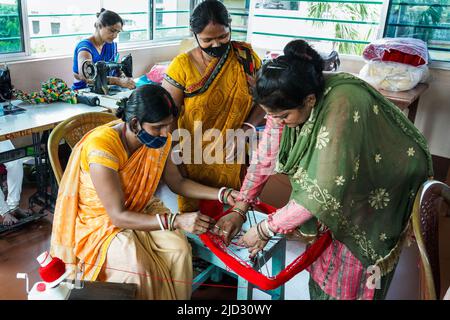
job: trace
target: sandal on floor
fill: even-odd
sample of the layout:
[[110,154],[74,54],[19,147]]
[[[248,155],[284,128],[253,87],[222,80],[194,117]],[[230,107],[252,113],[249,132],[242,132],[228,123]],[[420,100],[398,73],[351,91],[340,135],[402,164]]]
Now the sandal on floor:
[[26,210],[19,208],[17,208],[12,211],[12,215],[16,218],[20,220],[28,217],[32,215],[34,213],[27,209],[28,210]]

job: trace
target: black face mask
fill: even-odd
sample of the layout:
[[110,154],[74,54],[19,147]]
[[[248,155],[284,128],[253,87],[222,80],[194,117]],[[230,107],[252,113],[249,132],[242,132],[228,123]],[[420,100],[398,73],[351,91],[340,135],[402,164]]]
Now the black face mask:
[[215,58],[219,58],[223,56],[226,52],[230,44],[230,42],[224,43],[217,47],[209,47],[205,48],[201,47],[201,46],[198,40],[197,35],[195,35],[198,45],[202,51],[203,51],[210,56]]

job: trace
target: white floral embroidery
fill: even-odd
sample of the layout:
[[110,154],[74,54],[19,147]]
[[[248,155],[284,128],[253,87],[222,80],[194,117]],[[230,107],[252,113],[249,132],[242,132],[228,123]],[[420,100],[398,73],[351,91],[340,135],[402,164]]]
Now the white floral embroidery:
[[407,152],[407,153],[409,157],[413,157],[415,155],[415,151],[413,147],[410,147]]
[[325,147],[326,147],[330,139],[328,138],[329,134],[328,130],[327,132],[325,126],[322,126],[319,131],[318,135],[317,136],[316,148],[320,150],[321,150]]
[[324,96],[327,95],[332,88],[333,87],[329,87],[325,89],[327,90],[324,91]]
[[387,189],[379,188],[370,192],[369,198],[369,202],[372,207],[376,209],[382,209],[387,206],[389,201],[390,201],[389,194],[386,190]]
[[359,113],[360,112],[356,111],[355,110],[353,118],[355,123],[357,123],[359,121],[360,117]]
[[359,171],[359,157],[357,157],[355,161],[353,172],[352,180],[356,179],[357,176]]
[[310,134],[311,133],[314,126],[314,122],[312,121],[307,121],[303,126],[300,132],[300,136],[306,136]]
[[345,181],[345,178],[342,176],[337,176],[335,180],[335,183],[339,186],[340,186],[344,185]]
[[[298,167],[296,172],[293,176],[294,181],[297,183],[299,188],[307,193],[309,199],[314,199],[321,207],[325,212],[334,217],[338,216],[338,227],[344,230],[354,239],[361,250],[362,255],[376,261],[382,257],[377,253],[373,247],[372,241],[367,239],[366,232],[361,230],[358,225],[356,225],[346,218],[343,214],[343,206],[336,198],[331,195],[327,189],[323,188],[317,183],[317,179],[311,179],[306,171],[302,167]],[[350,205],[354,205],[354,201],[352,201]]]
[[381,233],[379,237],[380,241],[384,241],[388,238],[387,237],[385,233]]
[[375,157],[375,162],[378,163],[382,160],[381,154],[376,154]]
[[379,112],[379,108],[378,105],[374,105],[373,107],[373,111],[377,116]]

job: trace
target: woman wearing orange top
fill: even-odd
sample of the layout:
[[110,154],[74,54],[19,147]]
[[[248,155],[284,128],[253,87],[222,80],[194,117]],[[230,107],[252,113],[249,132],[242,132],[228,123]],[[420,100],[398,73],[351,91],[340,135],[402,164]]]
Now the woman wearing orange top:
[[[55,212],[51,244],[51,253],[69,264],[85,263],[84,279],[102,281],[138,284],[138,299],[190,299],[192,283],[192,272],[191,249],[184,234],[181,230],[197,234],[207,232],[214,220],[197,212],[186,212],[180,215],[172,213],[153,195],[161,177],[172,191],[193,198],[216,199],[218,190],[183,178],[172,161],[166,161],[171,149],[170,125],[177,115],[177,109],[169,93],[160,86],[146,85],[135,90],[125,104],[117,110],[117,116],[121,119],[96,128],[86,134],[74,148],[61,182]],[[234,202],[230,195],[228,201]]]

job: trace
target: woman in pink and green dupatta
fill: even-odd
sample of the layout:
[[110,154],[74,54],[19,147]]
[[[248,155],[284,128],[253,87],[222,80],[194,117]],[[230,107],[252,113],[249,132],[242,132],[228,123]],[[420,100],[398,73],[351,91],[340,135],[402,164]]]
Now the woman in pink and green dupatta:
[[[404,242],[410,229],[410,218],[416,196],[422,183],[433,174],[431,158],[426,141],[422,135],[397,107],[387,100],[375,89],[363,81],[346,73],[324,75],[321,57],[303,40],[294,40],[285,47],[284,55],[264,65],[259,73],[254,94],[255,100],[268,114],[267,125],[258,149],[258,162],[250,167],[235,207],[245,212],[256,200],[268,178],[274,171],[289,175],[292,186],[292,192],[289,203],[270,216],[257,227],[253,227],[240,239],[240,243],[248,247],[252,257],[266,246],[267,240],[276,233],[288,233],[298,228],[301,233],[313,236],[330,229],[333,237],[332,243],[308,269],[310,273],[310,299],[385,299]],[[218,221],[216,231],[228,241],[241,227],[243,220],[240,212],[234,212]],[[378,283],[372,281],[371,274],[377,269],[381,278]]]

